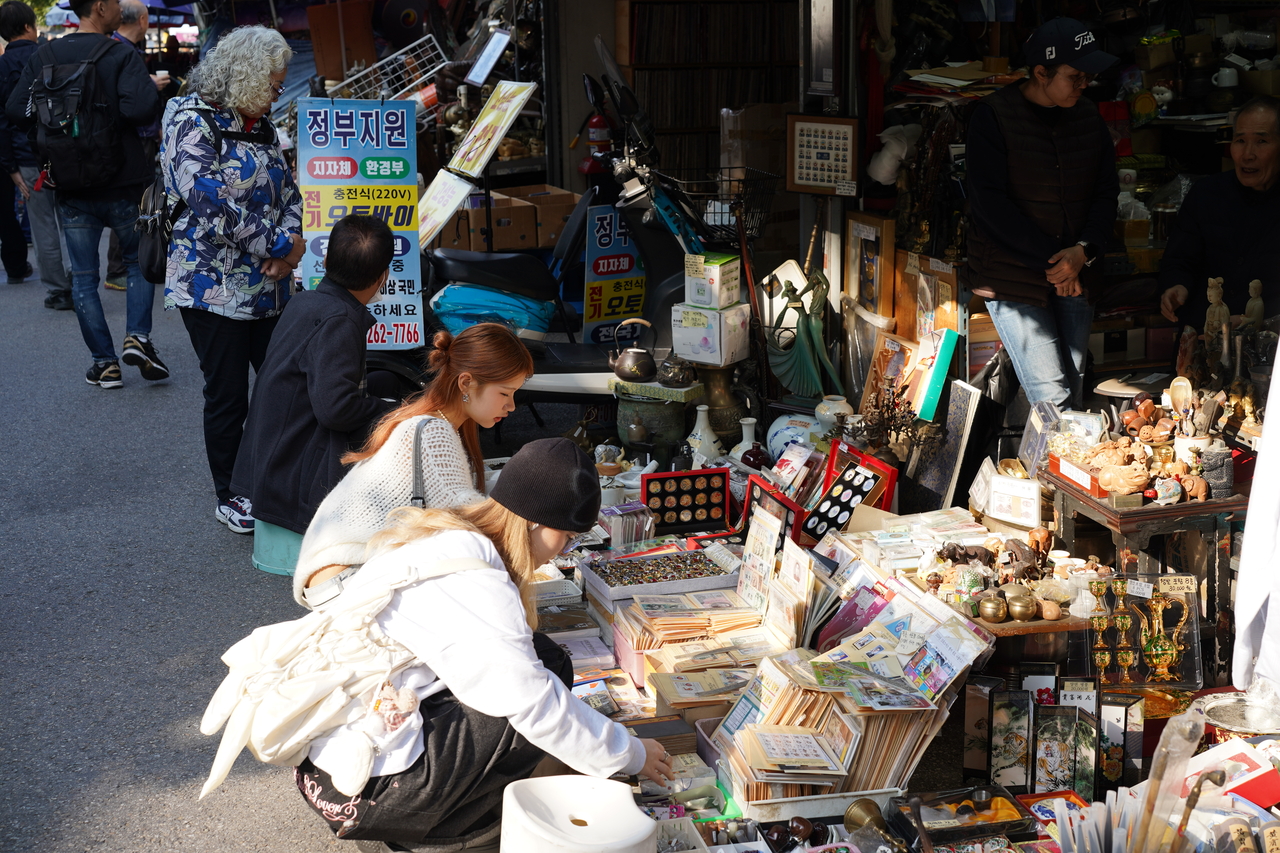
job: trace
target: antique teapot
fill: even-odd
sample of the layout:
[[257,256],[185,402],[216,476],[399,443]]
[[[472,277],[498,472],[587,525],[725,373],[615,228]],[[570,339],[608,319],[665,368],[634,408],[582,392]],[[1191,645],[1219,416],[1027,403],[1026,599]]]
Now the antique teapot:
[[698,378],[696,369],[692,363],[672,353],[657,367],[657,381],[665,387],[676,388],[686,388],[694,384]]
[[[1144,658],[1153,671],[1149,677],[1150,681],[1175,681],[1179,678],[1169,672],[1169,667],[1178,662],[1185,647],[1179,640],[1188,615],[1186,604],[1181,600],[1168,598],[1157,588],[1146,603],[1150,616],[1149,620],[1140,610],[1136,602],[1131,602],[1132,609],[1139,622],[1141,647]],[[1170,637],[1166,632],[1163,619],[1164,611],[1176,605],[1182,609],[1182,614]]]
[[[638,347],[630,347],[620,352],[616,351],[609,356],[609,365],[617,377],[624,380],[636,382],[650,382],[658,372],[654,358],[648,350]],[[639,323],[651,328],[651,323],[641,318],[629,318],[618,324],[617,330],[630,323]]]

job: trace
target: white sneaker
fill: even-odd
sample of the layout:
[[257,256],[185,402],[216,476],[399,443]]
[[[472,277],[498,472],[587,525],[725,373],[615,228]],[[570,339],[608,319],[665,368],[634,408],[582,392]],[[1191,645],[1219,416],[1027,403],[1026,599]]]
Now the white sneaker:
[[217,520],[225,524],[234,532],[242,534],[253,534],[255,525],[255,521],[252,515],[252,506],[249,499],[241,496],[236,496],[229,500],[219,502],[215,511],[215,516]]

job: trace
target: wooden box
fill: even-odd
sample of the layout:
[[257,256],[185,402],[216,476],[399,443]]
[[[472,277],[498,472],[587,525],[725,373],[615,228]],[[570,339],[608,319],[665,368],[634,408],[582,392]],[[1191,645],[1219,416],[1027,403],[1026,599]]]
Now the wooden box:
[[1051,472],[1075,484],[1095,498],[1104,499],[1109,496],[1109,492],[1101,487],[1098,483],[1096,470],[1087,469],[1063,459],[1051,452],[1049,456],[1049,467]]
[[[894,298],[895,333],[899,336],[918,343],[921,338],[921,323],[931,321],[933,330],[948,329],[959,332],[958,279],[955,266],[929,256],[898,250],[895,255]],[[932,306],[920,303],[922,289],[933,302]]]

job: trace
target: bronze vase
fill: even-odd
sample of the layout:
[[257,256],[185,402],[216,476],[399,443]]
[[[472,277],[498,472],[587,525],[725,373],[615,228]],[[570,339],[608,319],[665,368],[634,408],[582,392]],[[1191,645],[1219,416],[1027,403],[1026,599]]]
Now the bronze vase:
[[696,368],[699,380],[704,385],[704,396],[701,402],[707,405],[709,410],[708,414],[712,430],[727,447],[737,443],[741,436],[740,419],[749,415],[747,407],[739,397],[733,393],[731,386],[735,366],[717,367],[698,364]]

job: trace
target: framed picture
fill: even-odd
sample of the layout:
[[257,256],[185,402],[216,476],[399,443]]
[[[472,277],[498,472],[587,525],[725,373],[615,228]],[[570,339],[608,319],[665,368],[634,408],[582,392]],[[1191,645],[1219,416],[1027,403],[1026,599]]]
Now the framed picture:
[[835,96],[840,94],[841,71],[839,60],[842,55],[840,40],[840,4],[835,0],[808,0],[806,12],[809,37],[807,64],[808,72],[806,94],[821,96]]
[[1000,785],[1013,794],[1030,793],[1032,766],[1032,736],[1033,706],[1030,692],[1019,690],[1014,691],[993,689],[990,693],[988,777],[993,784]]
[[878,332],[869,371],[867,375],[859,411],[864,415],[873,411],[884,391],[893,391],[903,384],[910,382],[918,350],[918,344],[890,333]]
[[950,507],[954,500],[958,478],[982,395],[978,389],[960,380],[952,380],[945,418],[945,437],[941,445],[926,458],[918,448],[912,451],[901,487],[900,509],[903,513],[922,512]]
[[[792,114],[787,116],[787,158],[786,187],[788,191],[815,194],[856,196],[858,173],[858,120],[819,115],[804,115]],[[891,241],[886,249],[892,253],[893,246]]]
[[1031,693],[1034,703],[1038,705],[1052,705],[1057,704],[1056,691],[1059,668],[1057,663],[1049,662],[1022,662],[1018,667],[1018,671],[1021,689]]
[[1064,677],[1058,678],[1057,695],[1057,703],[1061,705],[1072,705],[1088,712],[1096,717],[1099,712],[1099,702],[1100,698],[1098,680],[1090,677]]
[[892,317],[894,313],[894,236],[895,220],[860,211],[846,213],[844,241],[845,270],[844,275],[845,293],[854,298],[867,310],[884,317]]
[[1102,693],[1101,697],[1099,719],[1099,793],[1137,784],[1141,780],[1144,721],[1144,696],[1135,694],[1115,693]]

